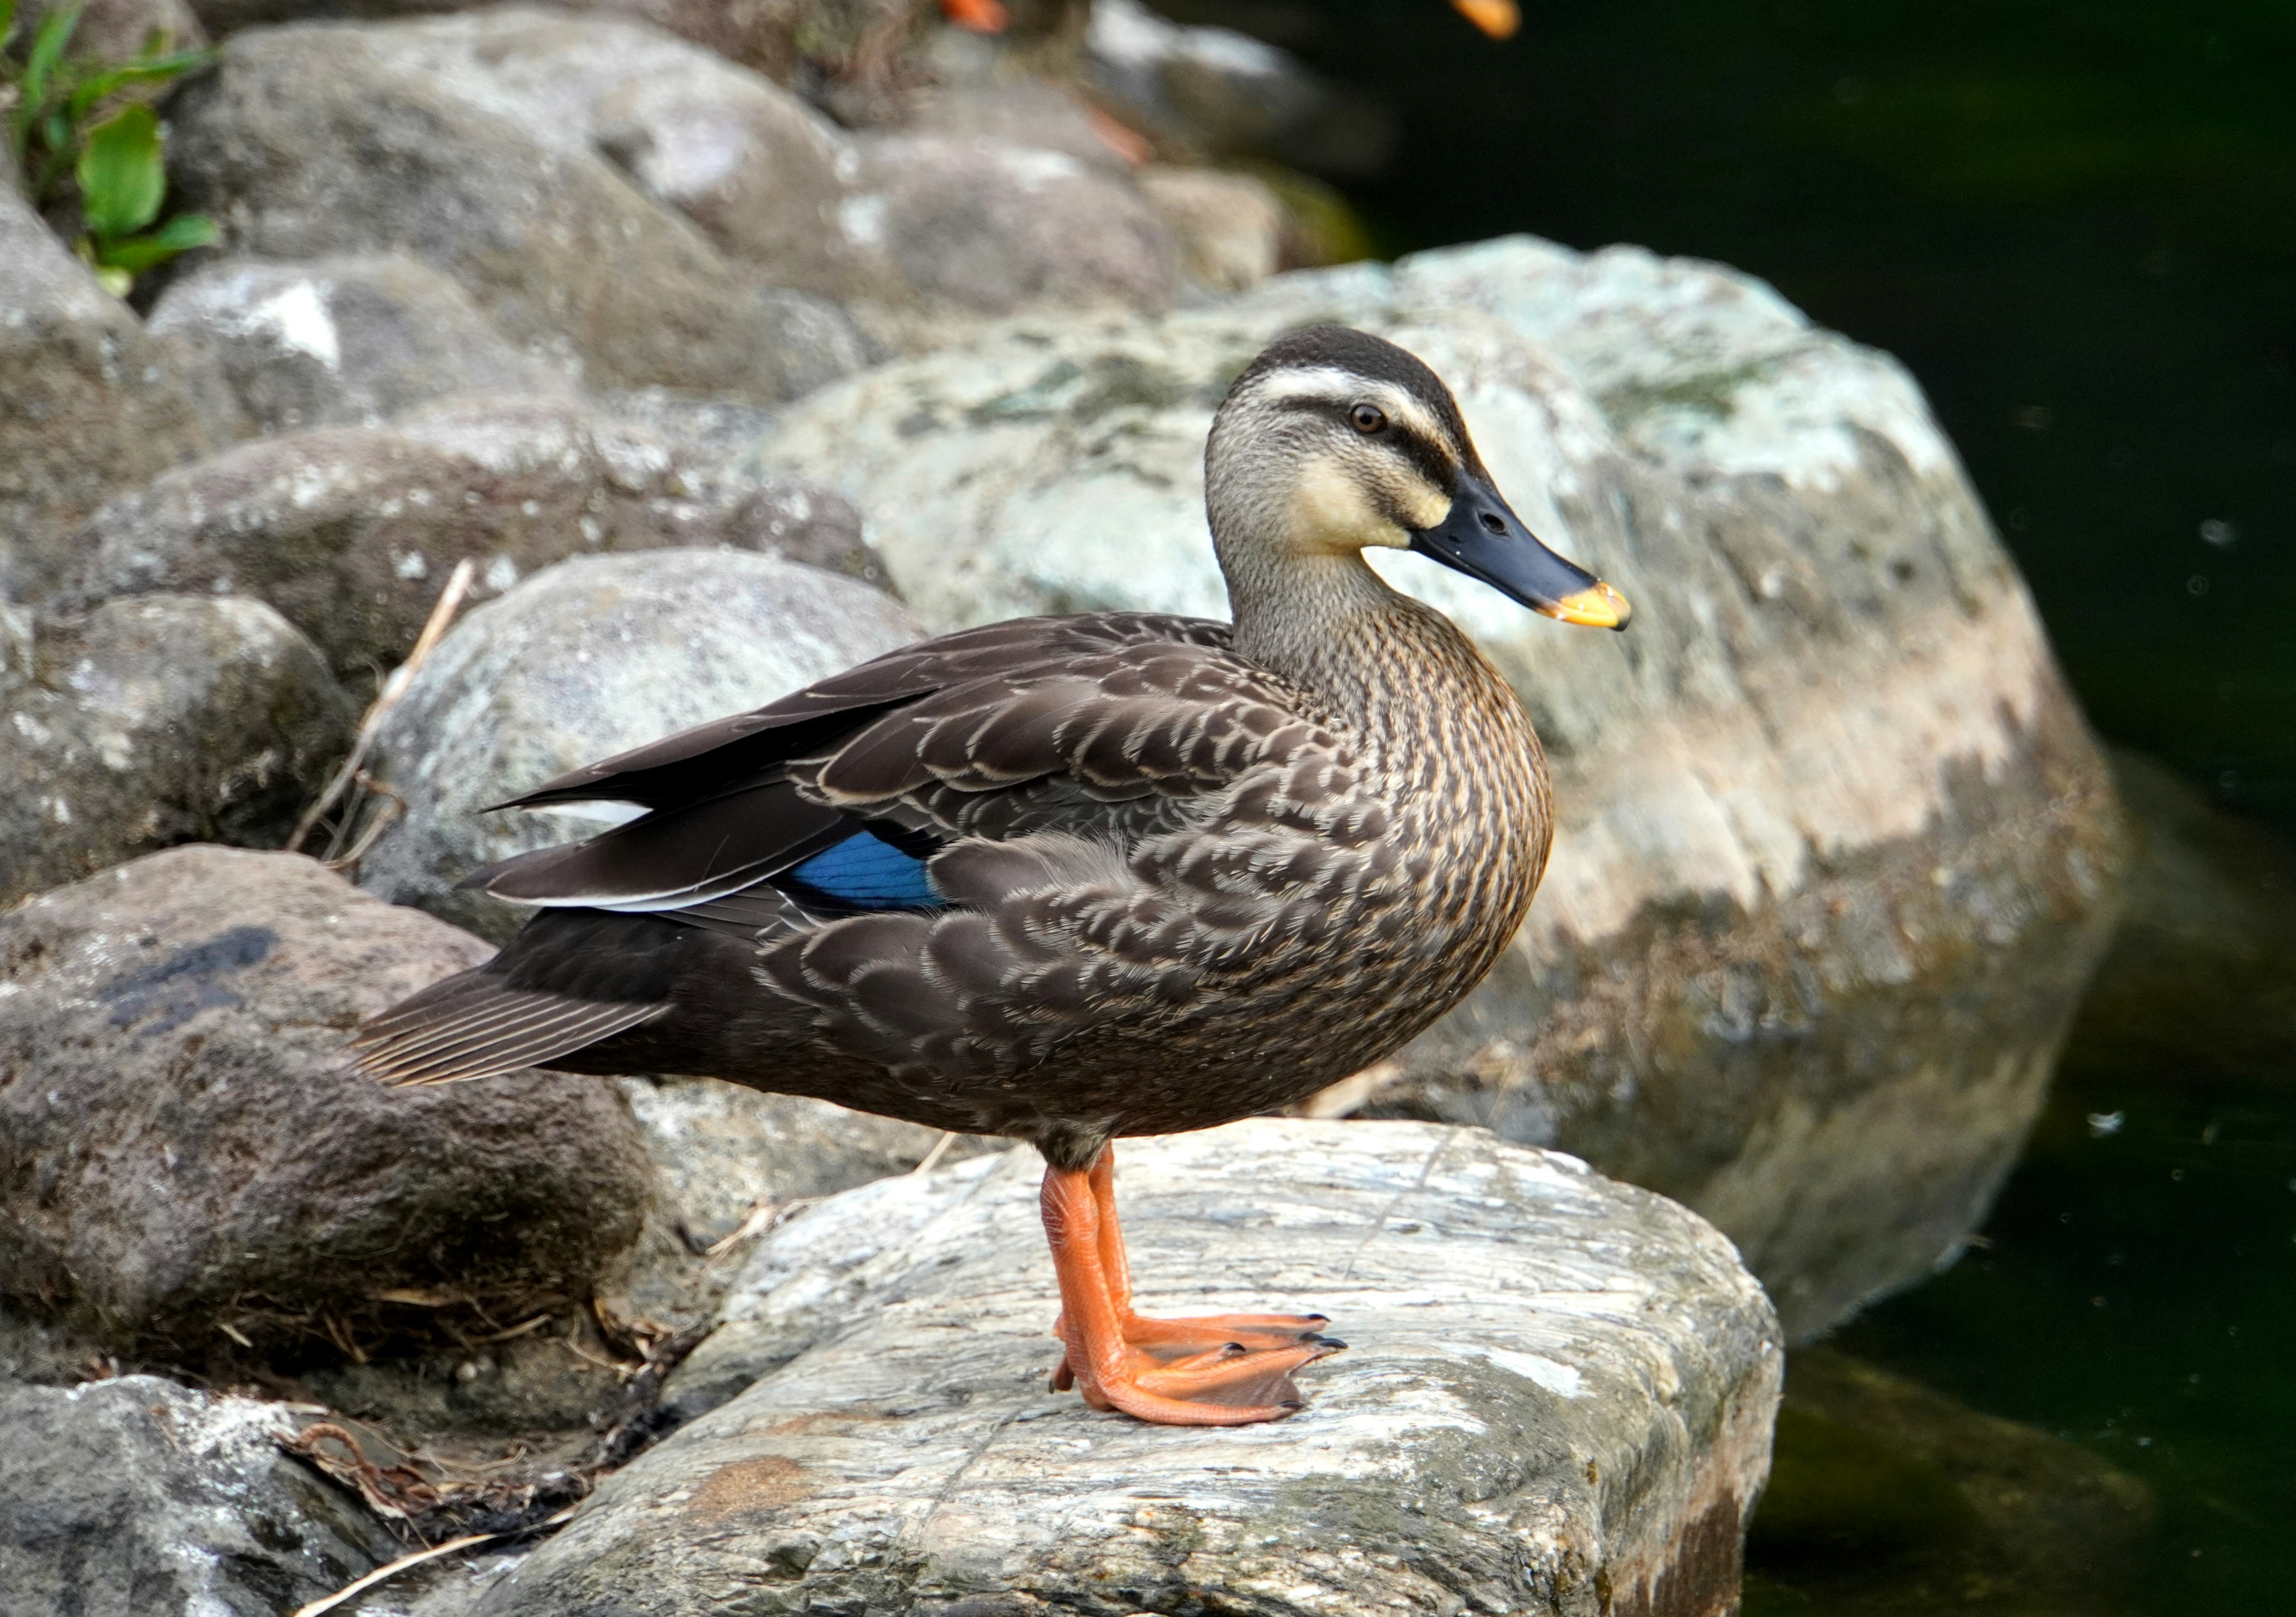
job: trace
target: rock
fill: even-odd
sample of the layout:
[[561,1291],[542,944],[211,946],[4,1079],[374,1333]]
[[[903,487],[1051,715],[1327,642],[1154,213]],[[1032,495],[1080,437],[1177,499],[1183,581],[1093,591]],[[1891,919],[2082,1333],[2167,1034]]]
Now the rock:
[[1093,0],[1086,61],[1093,87],[1133,126],[1151,134],[1179,154],[1195,158],[1260,157],[1332,178],[1361,178],[1386,167],[1397,143],[1393,119],[1383,108],[1311,72],[1287,52],[1231,29],[1186,26],[1165,20],[1138,0]]
[[533,9],[509,9],[394,30],[400,49],[422,53],[432,74],[482,79],[494,92],[523,100],[549,125],[579,131],[657,200],[693,218],[726,254],[780,284],[849,302],[992,314],[1045,306],[1162,307],[1173,295],[1171,249],[1160,222],[1099,141],[1087,157],[990,137],[992,132],[1079,143],[1042,96],[1022,96],[997,125],[946,104],[943,127],[907,135],[849,137],[768,80],[652,29]]
[[[609,165],[625,198],[628,182],[707,233],[711,261],[775,286],[908,315],[1002,314],[1033,306],[1162,307],[1175,290],[1170,242],[1158,216],[1121,173],[1069,156],[973,136],[922,134],[850,137],[769,79],[650,27],[537,8],[513,7],[384,27],[242,36],[211,110],[188,115],[209,131],[181,160],[194,177],[210,174],[237,242],[275,256],[311,234],[313,211],[357,195],[376,216],[358,230],[426,257],[462,280],[504,329],[532,340],[545,293],[552,307],[592,296],[561,282],[509,287],[496,253],[455,220],[474,214],[501,234],[498,169],[549,170],[562,201],[514,252],[543,251],[541,231],[584,233],[612,263],[570,268],[568,242],[551,245],[549,275],[656,274],[603,244],[609,213],[577,180]],[[578,343],[598,386],[744,389],[767,401],[797,395],[835,350],[787,321],[788,305],[751,296],[741,316],[774,360],[763,382],[698,360],[643,376]],[[355,84],[362,93],[359,118],[392,127],[420,114],[427,189],[413,190],[414,161],[382,174],[358,148],[314,154],[285,147],[291,129],[336,120]],[[339,88],[308,85],[284,108],[254,99],[315,45],[331,40],[324,70]],[[562,335],[579,323],[553,314],[550,330]]]
[[523,1546],[504,1552],[486,1547],[447,1556],[398,1574],[367,1596],[353,1609],[361,1617],[470,1617],[488,1589],[529,1553]]
[[474,600],[502,593],[528,573],[572,554],[688,545],[731,545],[867,574],[875,568],[850,506],[823,488],[785,479],[720,481],[646,429],[604,418],[570,400],[531,398],[455,401],[381,428],[330,428],[246,444],[168,475],[105,508],[72,539],[79,561],[55,605],[65,610],[146,591],[233,592],[263,599],[314,639],[341,677],[363,682],[404,657],[456,561],[470,557],[480,566]]
[[252,429],[265,434],[330,425],[375,425],[431,401],[464,393],[567,393],[571,380],[507,343],[455,282],[412,258],[384,254],[335,257],[306,264],[274,264],[239,259],[215,260],[170,284],[153,307],[147,329],[205,355],[223,376]]
[[[660,1190],[646,1231],[620,1270],[600,1285],[598,1298],[617,1318],[648,1322],[679,1335],[706,1325],[750,1253],[747,1238],[818,1199],[915,1168],[941,1146],[939,1131],[845,1109],[809,1098],[767,1094],[710,1078],[619,1079],[640,1125]],[[939,1161],[959,1160],[1005,1143],[961,1136],[940,1150]]]
[[564,805],[527,814],[484,816],[480,810],[562,773],[712,717],[744,710],[917,638],[916,620],[896,601],[854,581],[757,555],[672,550],[641,556],[581,559],[550,569],[462,620],[425,662],[377,736],[374,769],[407,804],[359,867],[362,885],[394,903],[415,905],[502,942],[529,911],[454,886],[470,870],[512,853],[588,835],[627,817],[611,805]]
[[0,599],[32,600],[45,592],[64,563],[61,537],[118,490],[133,487],[209,447],[193,388],[168,371],[133,312],[100,286],[19,195],[12,162],[0,153]]
[[1465,1006],[1331,1109],[1359,1106],[1488,1123],[1510,1139],[1562,1145],[1610,1172],[1680,1197],[1732,1235],[1799,1335],[1926,1271],[1975,1228],[2036,1113],[2063,1028],[2111,924],[2123,842],[2110,783],[2018,578],[1913,381],[1892,361],[1814,327],[1763,285],[1723,269],[1616,248],[1589,256],[1521,238],[1270,282],[1227,307],[1150,320],[1023,319],[947,350],[853,377],[791,409],[753,460],[868,497],[873,542],[934,632],[1029,612],[1141,608],[1224,616],[1226,601],[1203,527],[1201,456],[1212,411],[1232,376],[1280,330],[1332,317],[1392,334],[1449,379],[1496,479],[1533,528],[1618,584],[1638,609],[1627,635],[1568,632],[1416,557],[1381,555],[1381,566],[1473,633],[1528,701],[1553,760],[1559,830],[1543,891],[1515,947]]
[[251,1342],[358,1341],[465,1302],[498,1321],[537,1298],[578,1296],[636,1236],[652,1184],[626,1105],[603,1081],[540,1073],[434,1090],[386,1090],[350,1066],[343,1046],[357,1022],[437,978],[485,960],[487,946],[423,915],[379,903],[301,856],[195,846],[157,853],[30,901],[0,921],[0,1295],[38,1303],[121,1343],[217,1344],[225,1326]]
[[1780,1357],[1769,1306],[1718,1234],[1663,1199],[1604,1181],[1574,1160],[1505,1145],[1481,1131],[1408,1123],[1337,1125],[1269,1120],[1122,1147],[1128,1235],[1145,1305],[1163,1310],[1324,1306],[1353,1346],[1308,1374],[1308,1408],[1286,1422],[1235,1431],[1148,1427],[1046,1392],[1055,1295],[1037,1216],[1041,1160],[1024,1150],[869,1187],[815,1208],[765,1240],[720,1327],[673,1380],[672,1391],[770,1373],[608,1480],[578,1518],[488,1594],[485,1617],[562,1612],[656,1617],[718,1609],[1017,1613],[1487,1611],[1726,1613],[1736,1609],[1740,1523],[1762,1484]]
[[[1057,152],[1086,167],[1122,173],[1127,162],[1086,101],[1063,86],[1002,70],[992,61],[941,72],[941,81],[921,99],[907,126],[915,132],[960,139],[989,139],[1006,145]],[[988,45],[981,37],[950,29],[939,37],[950,45]]]
[[1011,146],[978,137],[889,134],[861,141],[861,176],[839,208],[843,229],[875,266],[879,301],[910,301],[980,316],[1042,307],[1157,308],[1168,306],[1177,288],[1172,238],[1149,203],[1124,180],[1060,152]]
[[[184,50],[206,45],[208,37],[188,0],[80,0],[80,15],[70,37],[69,57],[112,63],[129,61],[141,54],[155,34],[165,50]],[[15,8],[19,40],[31,39],[47,12],[55,8],[52,0],[22,0]]]
[[1177,242],[1183,271],[1199,284],[1218,291],[1239,291],[1258,284],[1281,268],[1288,222],[1283,208],[1266,184],[1248,176],[1162,166],[1143,173],[1140,184]]
[[845,135],[800,100],[763,77],[652,27],[537,7],[512,6],[368,31],[398,66],[472,98],[519,106],[524,118],[607,157],[649,196],[688,216],[732,257],[753,265],[775,284],[834,296],[850,295],[857,249],[839,225],[838,210],[857,161]]
[[[851,77],[885,74],[889,44],[896,45],[914,29],[916,8],[905,0],[568,0],[560,9],[589,16],[648,24],[786,85],[804,85],[846,110],[861,110],[906,86],[851,86],[842,82]],[[471,0],[193,0],[206,26],[219,35],[244,28],[315,19],[405,17],[466,11]]]
[[808,1098],[765,1093],[717,1080],[668,1077],[618,1080],[645,1138],[666,1205],[696,1243],[709,1244],[733,1233],[755,1207],[812,1201],[914,1169],[939,1141],[940,1131],[854,1111]]
[[2136,845],[2124,916],[2072,1026],[2068,1058],[2087,1071],[2173,1082],[2197,1072],[2259,1074],[2283,1070],[2296,1045],[2296,921],[2290,917],[2289,896],[2296,892],[2296,854],[2262,826],[2214,808],[2194,788],[2148,757],[2124,750],[2112,754],[2113,772],[2134,825]]
[[2028,1426],[1980,1414],[1941,1394],[1831,1349],[1810,1348],[1790,1356],[1772,1474],[1749,1536],[1750,1588],[1769,1596],[1769,1604],[1837,1612],[1964,1609],[2055,1617],[2095,1617],[2139,1611],[2157,1511],[2147,1487],[2086,1449]]
[[244,32],[229,40],[219,69],[185,86],[173,104],[170,167],[186,202],[215,216],[233,252],[295,261],[346,253],[405,252],[454,277],[506,338],[600,388],[668,387],[716,391],[769,403],[790,396],[774,314],[758,302],[754,279],[737,271],[689,224],[650,202],[573,133],[554,128],[531,102],[488,92],[468,76],[441,76],[397,27],[311,26]]
[[0,1386],[0,1447],[10,1458],[0,1472],[0,1617],[220,1617],[220,1613],[284,1612],[326,1595],[401,1553],[401,1548],[355,1499],[280,1450],[275,1437],[294,1430],[285,1409],[248,1398],[214,1396],[140,1374],[74,1387]]
[[267,607],[244,598],[157,595],[109,602],[82,617],[42,623],[31,633],[25,659],[0,674],[0,906],[143,853],[192,839],[277,846],[349,746],[356,712],[312,643]]

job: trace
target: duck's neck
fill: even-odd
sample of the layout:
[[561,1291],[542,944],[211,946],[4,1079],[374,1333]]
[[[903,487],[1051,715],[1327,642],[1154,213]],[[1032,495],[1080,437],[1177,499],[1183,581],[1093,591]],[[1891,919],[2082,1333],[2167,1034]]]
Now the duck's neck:
[[1412,683],[1443,681],[1460,651],[1480,663],[1450,622],[1392,588],[1373,571],[1358,551],[1331,553],[1227,567],[1236,651],[1320,694],[1340,713],[1361,722],[1375,722],[1399,696],[1399,670],[1410,669]]

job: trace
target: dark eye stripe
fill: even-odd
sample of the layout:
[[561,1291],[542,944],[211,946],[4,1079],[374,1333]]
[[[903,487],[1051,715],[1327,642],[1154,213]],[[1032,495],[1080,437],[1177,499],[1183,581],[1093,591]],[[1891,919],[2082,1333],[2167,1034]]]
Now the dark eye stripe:
[[[1385,430],[1376,436],[1376,441],[1402,453],[1425,479],[1438,488],[1448,491],[1457,477],[1458,462],[1443,446],[1429,440],[1406,422],[1389,416]],[[1273,408],[1280,412],[1301,413],[1328,420],[1346,428],[1350,437],[1362,441],[1365,436],[1354,430],[1351,413],[1357,401],[1297,396],[1269,401]]]

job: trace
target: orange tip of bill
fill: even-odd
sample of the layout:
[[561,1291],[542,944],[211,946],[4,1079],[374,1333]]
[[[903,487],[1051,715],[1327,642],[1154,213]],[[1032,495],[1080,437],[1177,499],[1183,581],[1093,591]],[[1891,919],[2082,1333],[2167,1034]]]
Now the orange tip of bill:
[[1623,630],[1631,619],[1632,608],[1626,598],[1607,584],[1597,581],[1592,587],[1563,598],[1553,606],[1538,608],[1548,617],[1573,625]]
[[1520,28],[1521,17],[1516,0],[1450,0],[1455,9],[1490,38],[1503,40],[1512,37]]
[[942,0],[943,15],[954,25],[975,32],[988,34],[1002,33],[1009,24],[1008,13],[1000,0]]

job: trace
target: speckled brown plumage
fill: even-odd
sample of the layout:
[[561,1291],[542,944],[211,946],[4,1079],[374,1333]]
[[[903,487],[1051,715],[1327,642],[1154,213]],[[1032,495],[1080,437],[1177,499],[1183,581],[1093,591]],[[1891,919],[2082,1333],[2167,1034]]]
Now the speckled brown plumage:
[[[698,1073],[945,1127],[1033,1139],[1061,1167],[1086,1167],[1110,1137],[1202,1128],[1294,1102],[1395,1050],[1475,985],[1520,926],[1544,866],[1551,824],[1544,765],[1526,715],[1505,681],[1447,618],[1388,587],[1362,560],[1364,544],[1408,543],[1468,569],[1427,541],[1468,528],[1432,524],[1488,484],[1447,390],[1410,356],[1376,339],[1326,327],[1281,344],[1239,380],[1215,428],[1207,464],[1215,542],[1233,591],[1235,625],[1127,612],[1020,620],[951,635],[877,659],[757,711],[693,731],[536,789],[521,805],[596,797],[640,803],[649,813],[591,842],[524,856],[472,878],[496,894],[551,906],[488,968],[441,984],[370,1025],[362,1059],[387,1079],[428,1082],[539,1063],[579,1071]],[[865,829],[923,860],[932,893],[921,903],[853,911],[840,895],[806,886],[807,860]]]

